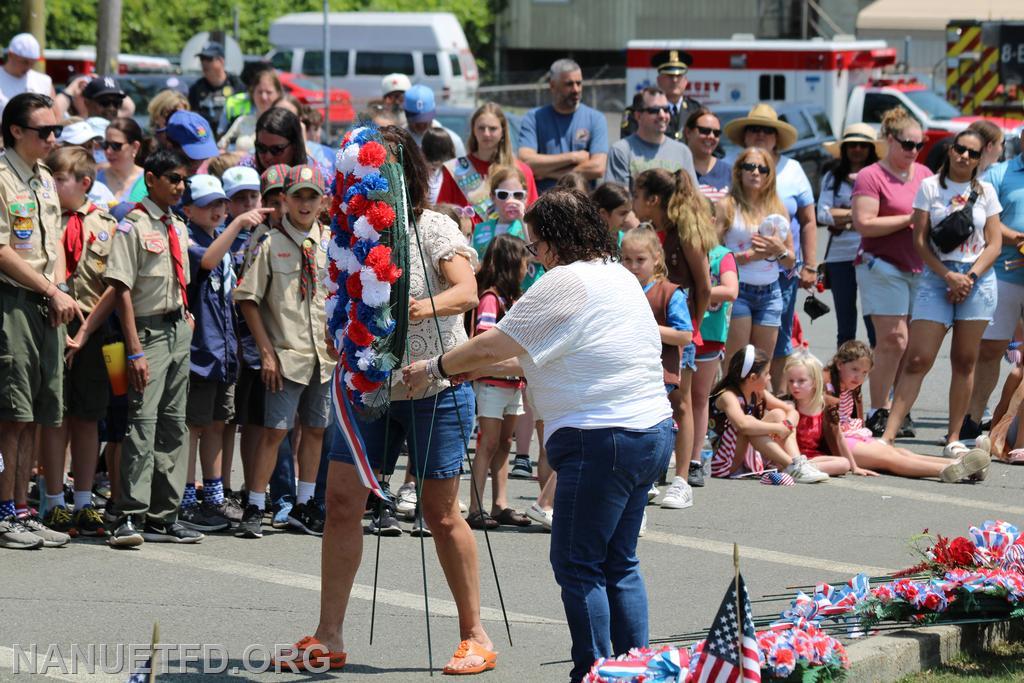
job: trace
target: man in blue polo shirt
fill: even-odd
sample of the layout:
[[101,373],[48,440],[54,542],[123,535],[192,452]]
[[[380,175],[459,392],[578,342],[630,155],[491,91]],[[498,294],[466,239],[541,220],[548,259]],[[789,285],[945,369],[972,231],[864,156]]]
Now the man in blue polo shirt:
[[519,135],[519,158],[533,169],[539,191],[543,192],[553,187],[561,176],[576,171],[592,182],[604,177],[609,147],[607,125],[603,114],[581,103],[583,83],[581,67],[572,59],[559,59],[552,64],[549,73],[549,83],[552,99],[551,104],[529,111],[522,120]]
[[980,433],[980,423],[989,397],[998,382],[1000,373],[1000,360],[1014,336],[1017,325],[1024,315],[1024,257],[1020,250],[1024,243],[1024,151],[1022,154],[992,166],[982,178],[994,186],[1003,209],[1000,216],[1002,224],[1002,250],[992,269],[996,272],[998,305],[992,322],[985,330],[975,372],[975,380],[969,410],[961,436],[969,438]]

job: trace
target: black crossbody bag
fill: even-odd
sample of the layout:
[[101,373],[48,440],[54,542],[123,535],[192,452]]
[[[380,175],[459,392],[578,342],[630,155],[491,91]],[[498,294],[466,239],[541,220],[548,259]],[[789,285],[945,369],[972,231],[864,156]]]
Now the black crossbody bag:
[[978,192],[972,189],[970,196],[965,205],[960,209],[948,215],[940,222],[931,226],[930,231],[930,238],[943,254],[952,251],[964,243],[974,232],[973,211]]

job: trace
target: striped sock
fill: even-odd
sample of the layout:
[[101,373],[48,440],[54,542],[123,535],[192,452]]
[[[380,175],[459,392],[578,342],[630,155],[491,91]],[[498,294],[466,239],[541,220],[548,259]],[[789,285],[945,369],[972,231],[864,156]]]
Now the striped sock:
[[196,489],[194,483],[186,483],[181,504],[181,509],[187,509],[197,505]]
[[13,500],[9,500],[5,501],[0,501],[0,519],[15,515],[15,504]]
[[205,494],[205,501],[214,505],[221,505],[224,501],[224,491],[222,478],[217,478],[211,479],[203,478],[203,486]]
[[15,515],[20,518],[29,515],[29,508],[26,502],[19,504],[15,504]]

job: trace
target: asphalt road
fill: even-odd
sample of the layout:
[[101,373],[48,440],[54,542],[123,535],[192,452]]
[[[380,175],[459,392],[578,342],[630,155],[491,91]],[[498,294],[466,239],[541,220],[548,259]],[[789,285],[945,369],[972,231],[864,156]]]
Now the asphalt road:
[[[319,539],[271,530],[259,542],[215,535],[194,547],[145,545],[136,551],[118,552],[96,543],[76,542],[67,548],[27,552],[0,551],[0,680],[46,680],[23,672],[35,661],[54,680],[125,681],[126,673],[81,674],[70,669],[73,643],[88,654],[87,644],[105,644],[108,669],[117,668],[117,644],[148,644],[153,623],[158,621],[168,669],[158,680],[183,681],[197,677],[203,665],[182,660],[194,653],[185,646],[206,644],[214,669],[225,660],[227,671],[210,679],[305,680],[309,675],[247,673],[246,666],[260,666],[263,652],[312,632],[318,617]],[[994,464],[987,482],[975,485],[954,485],[889,477],[836,479],[820,485],[778,488],[747,481],[711,481],[696,493],[696,506],[682,512],[649,507],[649,530],[639,547],[649,591],[651,637],[665,637],[709,626],[732,573],[732,542],[740,544],[742,569],[753,597],[820,580],[839,582],[860,571],[876,574],[915,563],[907,541],[925,528],[941,534],[959,534],[988,518],[1024,524],[1024,469]],[[512,644],[505,634],[493,575],[482,532],[478,532],[485,624],[499,651],[498,670],[485,675],[489,681],[564,681],[568,671],[569,640],[559,595],[547,561],[549,536],[536,528],[489,534],[511,627]],[[407,535],[381,542],[375,633],[369,644],[375,539],[369,536],[347,620],[348,668],[336,677],[345,680],[417,681],[429,679],[420,541]],[[457,623],[441,571],[429,539],[424,546],[434,667],[442,666],[458,643]],[[920,436],[901,445],[938,455],[948,389],[948,346],[944,348],[914,410]],[[834,345],[834,326],[830,315],[805,328],[814,352],[826,361]],[[522,509],[536,493],[535,483],[512,481],[512,503]],[[781,606],[755,604],[756,615]],[[35,656],[23,654],[35,643]]]

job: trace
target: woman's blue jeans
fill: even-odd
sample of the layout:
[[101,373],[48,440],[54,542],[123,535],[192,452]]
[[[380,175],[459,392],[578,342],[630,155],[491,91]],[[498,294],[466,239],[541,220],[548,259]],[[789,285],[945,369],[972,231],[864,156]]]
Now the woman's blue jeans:
[[606,428],[602,429],[560,428],[547,441],[548,461],[557,474],[550,556],[555,578],[559,585],[572,640],[572,683],[580,681],[597,658],[620,654],[648,644],[648,600],[635,549],[649,489],[667,467],[673,449],[674,432],[670,418],[647,429]]

